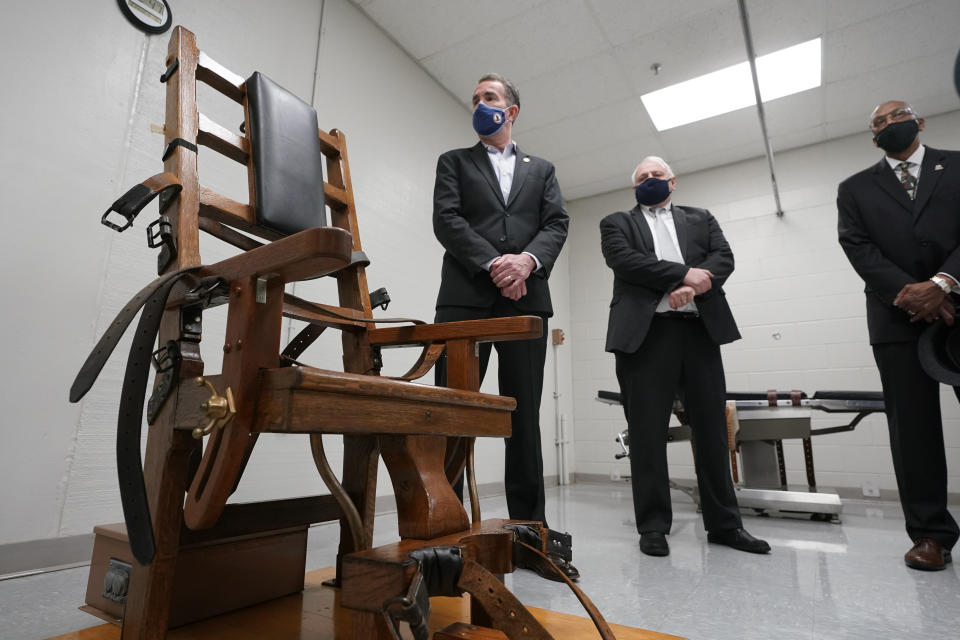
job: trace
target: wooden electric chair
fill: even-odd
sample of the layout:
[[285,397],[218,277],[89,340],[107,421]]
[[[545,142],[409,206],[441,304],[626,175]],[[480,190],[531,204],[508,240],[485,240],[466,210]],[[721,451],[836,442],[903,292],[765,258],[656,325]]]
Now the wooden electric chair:
[[[74,402],[88,390],[127,325],[143,306],[127,367],[118,423],[118,474],[132,561],[122,618],[123,638],[163,638],[169,626],[198,617],[177,614],[178,558],[191,546],[301,528],[303,543],[307,524],[330,520],[342,522],[336,577],[342,606],[348,610],[352,637],[367,640],[397,638],[400,620],[408,623],[415,638],[425,638],[430,596],[470,593],[474,622],[503,635],[477,635],[463,624],[448,637],[549,638],[548,634],[497,579],[514,568],[517,553],[541,556],[548,539],[539,522],[480,521],[472,472],[472,439],[477,436],[509,436],[514,399],[479,393],[478,341],[534,339],[542,330],[538,317],[518,317],[431,325],[398,319],[403,326],[377,327],[365,272],[368,261],[362,250],[343,133],[318,131],[314,109],[257,72],[245,81],[198,50],[192,32],[176,26],[168,48],[164,171],[130,190],[103,217],[104,224],[122,231],[145,205],[159,195],[161,217],[147,229],[150,247],[160,247],[158,278],[131,300],[94,350],[70,391]],[[309,434],[313,457],[331,495],[256,503],[228,504],[260,433]],[[197,165],[197,144],[247,166],[250,204],[240,203],[200,186]],[[378,455],[385,460],[396,494],[400,543],[371,550]],[[204,308],[228,304],[222,373],[206,374],[199,350]],[[197,80],[244,106],[244,124],[239,135],[209,119],[196,106]],[[302,365],[296,358],[328,327],[342,331],[343,372]],[[398,379],[379,376],[381,346],[418,345],[424,350],[410,372]],[[337,279],[338,305],[311,303],[284,292],[287,283],[324,276]],[[205,266],[198,251],[201,230],[241,249],[236,256]],[[342,434],[344,453],[342,480],[337,480],[324,455],[322,434]],[[219,588],[239,596],[207,614],[256,602],[259,588],[241,579]],[[150,361],[158,371],[147,409],[149,432],[142,471],[138,444]],[[447,388],[410,382],[426,373],[445,349],[448,361]],[[467,467],[474,521],[469,519],[450,484]],[[307,322],[306,328],[287,346],[280,343],[283,316]],[[108,573],[106,591],[117,588],[123,577]],[[248,543],[242,554],[257,553]]]

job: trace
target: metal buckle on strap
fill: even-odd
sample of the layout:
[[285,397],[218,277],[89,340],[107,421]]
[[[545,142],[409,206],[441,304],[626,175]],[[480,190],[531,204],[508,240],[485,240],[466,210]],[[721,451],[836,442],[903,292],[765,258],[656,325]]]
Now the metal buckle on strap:
[[176,341],[171,340],[164,346],[152,353],[152,365],[156,372],[158,382],[147,404],[147,424],[152,424],[173,388],[175,382],[179,377],[180,365],[182,361],[179,345]]
[[411,582],[407,595],[386,600],[381,609],[389,630],[393,634],[394,640],[402,640],[399,629],[399,621],[407,622],[415,640],[429,640],[429,630],[427,625],[430,615],[430,605],[429,596],[422,573],[418,571]]
[[151,223],[146,229],[148,246],[152,248],[162,247],[161,251],[158,256],[158,266],[157,270],[158,274],[162,274],[176,257],[177,253],[177,246],[175,237],[172,230],[172,225],[169,217],[165,215],[161,215],[158,219]]

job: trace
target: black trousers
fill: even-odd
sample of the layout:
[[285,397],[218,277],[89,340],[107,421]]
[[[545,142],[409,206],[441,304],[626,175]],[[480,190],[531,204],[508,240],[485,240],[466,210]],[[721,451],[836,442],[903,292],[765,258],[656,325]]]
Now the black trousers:
[[675,397],[680,393],[691,428],[703,520],[707,531],[722,531],[742,527],[741,520],[730,472],[725,413],[725,380],[719,345],[712,341],[699,318],[654,317],[642,346],[634,354],[616,353],[616,370],[629,432],[633,501],[638,533],[654,532],[669,533],[672,525],[672,515],[666,447],[670,416]]
[[[948,549],[952,548],[960,535],[957,523],[947,509],[947,471],[940,406],[939,383],[928,376],[921,367],[917,353],[917,341],[878,344],[873,346],[874,356],[880,373],[886,410],[891,449],[902,509],[908,534],[913,541],[923,537],[932,538]],[[953,387],[954,392],[960,400],[960,389]]]
[[[539,421],[546,351],[547,318],[543,317],[543,335],[536,339],[495,343],[499,361],[498,381],[500,394],[516,398],[517,406],[511,416],[512,435],[505,440],[505,488],[509,518],[540,521],[546,526],[544,485],[540,425]],[[520,311],[508,298],[501,298],[490,308],[443,306],[437,308],[435,322],[445,322],[525,315],[530,312]],[[482,381],[486,371],[491,350],[491,342],[480,343],[480,377]],[[437,385],[446,384],[446,364],[445,356],[435,365]],[[462,495],[462,478],[458,485],[458,495]]]

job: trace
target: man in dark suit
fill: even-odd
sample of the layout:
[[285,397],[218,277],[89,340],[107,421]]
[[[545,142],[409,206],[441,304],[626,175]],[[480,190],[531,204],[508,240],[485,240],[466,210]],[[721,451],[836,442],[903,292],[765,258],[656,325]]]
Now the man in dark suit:
[[[497,343],[500,393],[515,398],[518,406],[512,415],[512,433],[505,443],[505,486],[509,518],[545,522],[545,501],[539,417],[546,349],[547,320],[553,313],[547,279],[565,241],[569,221],[551,162],[521,152],[512,141],[512,127],[521,106],[515,86],[498,74],[486,74],[478,83],[473,94],[473,123],[480,142],[469,148],[452,150],[440,156],[436,171],[433,220],[434,233],[445,249],[435,319],[440,322],[535,314],[543,319],[544,334],[538,339]],[[490,343],[481,344],[481,378],[485,371],[490,353]],[[437,371],[438,384],[446,379],[442,362]]]
[[672,518],[666,450],[669,421],[675,397],[680,396],[691,425],[702,514],[709,541],[753,553],[768,553],[769,545],[744,531],[729,469],[725,411],[725,381],[720,346],[741,338],[721,287],[734,269],[733,254],[715,218],[705,209],[676,206],[670,201],[677,181],[666,161],[648,156],[632,174],[638,205],[629,212],[615,212],[600,222],[603,256],[615,275],[605,350],[615,353],[617,375],[629,430],[633,502],[642,553],[666,557]]
[[914,569],[939,570],[952,560],[950,552],[960,533],[956,522],[947,509],[947,472],[941,419],[938,383],[922,370],[917,352],[918,337],[927,323],[940,319],[952,325],[954,316],[950,293],[955,292],[960,269],[960,152],[938,150],[921,145],[918,136],[925,124],[904,101],[888,101],[875,108],[869,121],[874,141],[886,154],[878,163],[844,180],[838,187],[839,241],[854,268],[865,282],[867,325],[883,389],[894,465],[907,531],[914,544],[904,557],[907,565]]

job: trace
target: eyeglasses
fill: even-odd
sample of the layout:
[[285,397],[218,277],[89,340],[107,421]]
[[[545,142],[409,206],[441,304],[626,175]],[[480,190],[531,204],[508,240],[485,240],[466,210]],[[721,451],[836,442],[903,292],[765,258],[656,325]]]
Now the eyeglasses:
[[916,117],[916,115],[910,107],[902,107],[883,115],[878,115],[872,119],[870,126],[871,130],[876,131],[884,126],[888,122],[895,122]]

